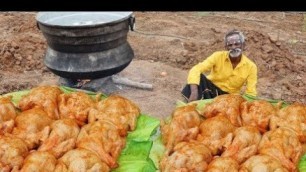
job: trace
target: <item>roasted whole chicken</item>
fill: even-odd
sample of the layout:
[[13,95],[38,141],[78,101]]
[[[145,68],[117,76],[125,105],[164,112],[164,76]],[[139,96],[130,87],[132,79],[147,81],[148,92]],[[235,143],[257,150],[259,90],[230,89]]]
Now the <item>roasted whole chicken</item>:
[[271,130],[273,130],[279,127],[287,127],[291,128],[295,131],[298,136],[301,143],[306,143],[306,105],[299,103],[294,103],[280,110],[275,116],[271,118],[270,125]]
[[94,122],[94,121],[102,119],[102,120],[106,119],[111,121],[120,129],[121,133],[121,135],[127,135],[128,130],[129,131],[133,131],[136,127],[137,119],[140,114],[140,110],[138,106],[134,103],[126,98],[123,97],[118,95],[110,95],[109,97],[102,100],[97,103],[95,108],[92,108],[89,115],[89,122]]
[[199,127],[200,131],[199,135],[197,136],[197,140],[203,143],[208,147],[211,149],[213,155],[221,154],[231,143],[233,138],[233,134],[236,128],[230,121],[230,120],[223,115],[218,115],[213,117],[212,117],[205,120],[201,123]]
[[258,149],[259,144],[262,136],[257,128],[253,126],[244,126],[236,129],[233,134],[233,139],[229,146],[227,148],[222,154],[221,156],[224,157],[230,157],[237,161],[240,164],[250,157],[251,156],[256,154]]
[[126,141],[125,138],[120,136],[120,132],[115,124],[110,121],[106,120],[100,120],[83,126],[82,128],[77,139],[77,147],[86,149],[91,151],[98,155],[99,158],[104,162],[111,168],[114,168],[118,166],[117,161],[118,158],[122,150],[125,146]]
[[78,124],[80,127],[86,124],[88,119],[89,110],[95,105],[95,102],[90,96],[83,92],[72,92],[74,93],[67,94],[63,94],[59,95],[58,100],[58,104],[59,108],[60,116],[61,119],[68,118],[75,119]]
[[21,172],[54,172],[57,163],[57,159],[51,154],[52,153],[46,152],[33,151],[28,155],[24,161],[23,165],[20,171]]
[[278,108],[273,106],[272,104],[264,100],[256,100],[252,102],[243,102],[241,105],[241,113],[242,125],[244,126],[249,125],[257,127],[261,133],[263,133],[269,130],[269,122],[271,117],[276,115]]
[[69,151],[63,155],[59,160],[58,158],[58,163],[54,172],[109,172],[110,168],[103,162],[100,159],[95,153],[89,150],[84,149],[80,148],[78,148]]
[[240,114],[241,116],[240,109],[240,105],[241,103],[246,101],[241,95],[235,94],[223,94],[225,95],[220,95],[214,98],[212,102],[206,105],[203,110],[203,116],[207,118],[213,117],[221,113],[222,114],[223,114],[229,119],[231,123],[237,127],[238,127],[242,126],[241,119]]
[[295,133],[291,128],[281,127],[274,130],[269,131],[264,134],[261,141],[260,140],[259,149],[259,153],[264,155],[268,155],[278,160],[283,166],[284,167],[290,171],[297,171],[296,167],[301,156],[303,151],[302,145],[299,141],[298,137]]
[[38,149],[40,151],[47,151],[49,152],[57,158],[61,157],[63,154],[72,149],[75,148],[77,138],[80,131],[80,129],[78,125],[74,119],[62,119],[54,121],[53,121],[51,125],[50,126],[50,133],[48,133],[48,137],[46,138]]
[[192,140],[188,142],[181,142],[176,145],[175,145],[173,153],[169,155],[165,154],[160,163],[160,170],[163,172],[202,172],[206,170],[208,165],[212,159],[212,155],[210,149],[203,144],[199,142]]
[[242,164],[241,164],[239,172],[290,172],[285,168],[283,167],[280,161],[270,156],[266,155],[259,155],[261,154],[252,156],[248,159]]
[[170,123],[168,124],[167,124],[163,121],[161,121],[161,133],[163,142],[166,146],[166,153],[171,153],[172,150],[175,145],[180,142],[183,141],[195,140],[199,132],[200,118],[200,116],[196,109],[196,105],[186,105],[188,106],[179,107],[174,110],[172,114],[172,118]]
[[30,172],[34,171],[49,172],[47,171],[58,172],[72,171],[84,172],[88,171],[97,172],[107,172],[119,166],[118,159],[122,151],[126,145],[126,137],[129,131],[135,130],[137,121],[140,114],[140,110],[138,106],[128,99],[118,95],[112,95],[100,101],[101,94],[97,94],[96,99],[83,92],[64,93],[58,86],[40,86],[31,89],[29,93],[22,97],[16,105],[12,102],[12,96],[0,97],[0,172]]
[[28,155],[29,151],[26,144],[22,139],[14,137],[15,136],[9,135],[6,136],[0,135],[0,171],[3,172],[18,171],[21,167],[26,156]]
[[11,133],[13,129],[14,125],[14,119],[15,119],[17,115],[17,111],[14,104],[11,102],[11,98],[13,97],[0,97],[0,134],[7,133]]
[[23,111],[31,109],[35,107],[39,107],[43,108],[43,109],[51,119],[55,119],[53,120],[59,119],[58,104],[58,103],[57,99],[59,95],[63,93],[59,87],[55,86],[37,86],[39,87],[32,88],[28,94],[21,98],[21,99],[18,104],[18,107]]
[[13,130],[12,134],[19,138],[23,139],[27,144],[30,150],[38,147],[41,142],[42,141],[47,138],[48,135],[50,131],[50,125],[53,121],[42,108],[38,107],[32,109],[21,112],[15,119],[15,126]]
[[210,162],[206,171],[207,172],[238,172],[239,168],[239,166],[238,162],[233,159],[229,157],[217,157],[213,159],[214,160]]

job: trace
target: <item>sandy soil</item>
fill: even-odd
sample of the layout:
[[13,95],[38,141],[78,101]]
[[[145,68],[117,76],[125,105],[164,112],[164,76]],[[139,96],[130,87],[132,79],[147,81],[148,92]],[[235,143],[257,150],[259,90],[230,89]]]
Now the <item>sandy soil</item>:
[[[134,50],[135,56],[131,64],[118,74],[134,81],[153,84],[153,91],[139,89],[118,85],[118,93],[136,102],[144,113],[160,118],[167,116],[171,113],[177,100],[182,100],[180,91],[186,81],[188,71],[192,66],[201,61],[215,51],[223,49],[223,36],[229,30],[235,28],[243,31],[247,37],[245,54],[258,65],[259,71],[258,91],[261,98],[277,99],[289,102],[299,102],[306,103],[306,31],[304,13],[286,12],[135,12],[136,22],[135,31],[128,32],[128,41]],[[0,12],[0,80],[0,94],[26,89],[43,84],[57,84],[58,78],[45,67],[43,63],[44,54],[47,47],[46,41],[41,32],[36,26],[36,12]]]

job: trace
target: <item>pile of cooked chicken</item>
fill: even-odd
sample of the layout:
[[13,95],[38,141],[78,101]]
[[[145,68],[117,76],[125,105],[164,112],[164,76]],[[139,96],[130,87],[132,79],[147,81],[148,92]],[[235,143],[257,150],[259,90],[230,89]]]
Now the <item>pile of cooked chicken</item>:
[[297,102],[282,108],[281,103],[274,105],[264,100],[246,101],[242,96],[233,94],[226,94],[217,97],[200,111],[196,109],[196,104],[188,104],[185,106],[176,108],[172,113],[170,121],[162,121],[161,126],[162,141],[165,144],[166,150],[160,162],[160,170],[164,172],[171,172],[175,171],[188,172],[200,172],[204,171],[213,172],[233,172],[237,171],[242,172],[293,172],[298,171],[297,165],[301,157],[306,151],[306,105]]
[[51,172],[76,171],[80,172],[93,171],[106,172],[118,167],[117,160],[126,143],[126,137],[128,132],[135,129],[140,110],[138,106],[131,101],[119,95],[111,95],[104,99],[100,99],[100,94],[94,99],[85,93],[80,91],[65,94],[58,86],[39,86],[30,90],[29,94],[23,96],[17,104],[13,104],[10,97],[0,97],[0,172],[13,171],[29,172],[38,171]]

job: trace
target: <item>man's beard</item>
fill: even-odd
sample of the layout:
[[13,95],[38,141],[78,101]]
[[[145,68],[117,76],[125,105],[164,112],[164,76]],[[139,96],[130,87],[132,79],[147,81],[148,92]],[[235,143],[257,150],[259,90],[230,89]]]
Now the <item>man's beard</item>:
[[229,50],[230,57],[235,58],[239,57],[242,53],[242,49],[240,48],[237,48]]

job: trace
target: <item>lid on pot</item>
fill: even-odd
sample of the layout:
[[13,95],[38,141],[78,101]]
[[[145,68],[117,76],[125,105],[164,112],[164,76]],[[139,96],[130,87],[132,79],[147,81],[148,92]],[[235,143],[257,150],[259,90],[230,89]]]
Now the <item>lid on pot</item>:
[[79,26],[85,26],[102,25],[108,23],[114,23],[122,21],[128,19],[132,14],[132,12],[39,12],[37,15],[36,20],[40,23],[45,25],[54,26],[74,27]]

